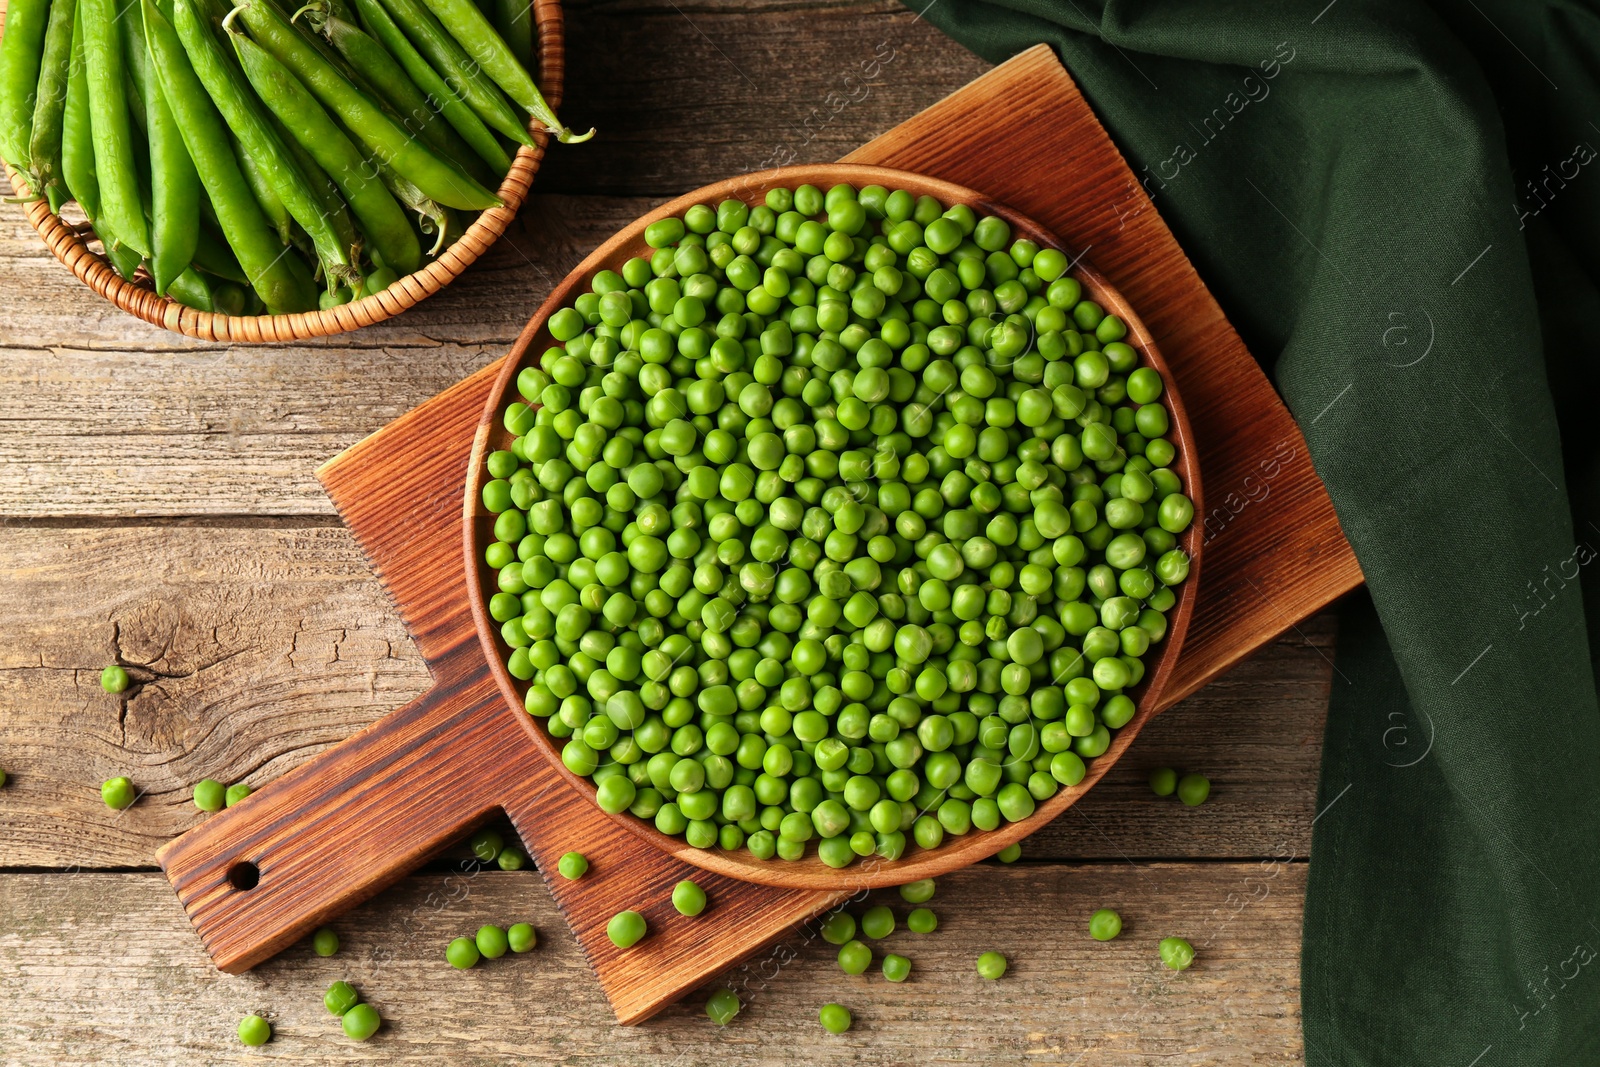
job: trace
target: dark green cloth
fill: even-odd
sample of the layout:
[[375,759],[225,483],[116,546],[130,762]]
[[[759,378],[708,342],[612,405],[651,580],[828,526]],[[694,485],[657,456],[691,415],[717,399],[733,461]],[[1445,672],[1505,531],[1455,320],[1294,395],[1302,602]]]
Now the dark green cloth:
[[1311,859],[1301,970],[1308,1064],[1480,1067],[1600,1064],[1600,720],[1583,604],[1600,605],[1594,410],[1600,318],[1600,17],[1580,4],[1468,0],[1264,4],[1242,0],[1097,4],[1094,0],[935,0],[925,17],[994,62],[1042,41],[1053,45],[1153,195],[1157,207],[1294,412],[1369,582],[1343,613]]

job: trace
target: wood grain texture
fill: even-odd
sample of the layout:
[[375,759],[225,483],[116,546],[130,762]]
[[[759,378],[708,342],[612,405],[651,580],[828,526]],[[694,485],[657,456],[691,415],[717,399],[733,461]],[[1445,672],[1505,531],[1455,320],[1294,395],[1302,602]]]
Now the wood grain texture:
[[[962,90],[845,157],[847,161],[881,163],[974,185],[1053,230],[1085,254],[1140,311],[1172,366],[1194,424],[1208,488],[1208,508],[1197,511],[1196,522],[1205,533],[1207,575],[1187,653],[1172,691],[1177,698],[1193,692],[1265,642],[1362,583],[1361,573],[1293,419],[1205,286],[1064,68],[1046,45],[1023,52]],[[990,121],[995,108],[1026,119],[1029,131],[1027,160],[1013,157],[1012,124]]]
[[[484,590],[495,590],[496,573],[484,563],[483,550],[494,541],[494,516],[482,504],[486,456],[515,444],[504,423],[507,406],[521,401],[515,377],[558,343],[548,332],[547,319],[589,287],[602,270],[620,271],[627,261],[651,252],[643,234],[656,221],[682,215],[692,207],[738,199],[753,207],[764,202],[770,188],[832,188],[843,183],[899,189],[949,205],[964,204],[980,215],[1004,218],[1014,238],[1031,241],[1038,247],[1063,249],[1060,239],[1014,209],[974,190],[915,174],[859,164],[813,164],[755,172],[691,191],[635,220],[595,250],[550,295],[528,323],[494,381],[474,439],[465,494],[462,537],[470,608],[488,667],[510,706],[520,708],[529,688],[512,679],[504,664],[510,653],[487,609]],[[848,880],[860,886],[882,887],[941,875],[990,856],[1044,826],[1090,792],[1127,751],[1153,716],[1175,702],[1169,695],[1204,572],[1203,530],[1196,524],[1177,541],[1190,558],[1189,577],[1178,589],[1166,637],[1148,660],[1146,677],[1128,692],[1139,707],[1078,784],[1059,789],[1024,820],[994,830],[950,839],[931,851],[910,843],[904,856],[892,863],[866,862],[851,865]],[[843,878],[813,851],[795,862],[766,863],[741,850],[698,849],[658,831],[653,824],[623,811],[611,818],[651,847],[707,870],[762,884],[808,890],[831,891]],[[1145,364],[1170,383],[1174,376],[1134,307],[1086,262],[1079,260],[1073,274],[1083,283],[1084,295],[1126,323],[1128,338]],[[1204,513],[1204,492],[1193,436],[1181,394],[1170,384],[1161,399],[1172,417],[1169,437],[1176,450],[1172,466],[1197,512]],[[542,756],[578,793],[588,795],[594,784],[566,769],[559,744],[542,728],[523,718],[521,722]]]
[[[730,1027],[718,1030],[705,1018],[699,993],[640,1027],[609,1027],[604,996],[536,874],[421,872],[335,923],[344,945],[338,956],[319,960],[304,943],[242,977],[219,974],[187,930],[163,880],[153,875],[0,875],[0,1045],[8,1062],[35,1064],[84,1061],[132,1064],[332,1063],[541,1064],[1029,1063],[1107,1067],[1176,1063],[1227,1066],[1301,1063],[1296,958],[1305,865],[1269,861],[1246,864],[983,865],[939,881],[937,933],[919,937],[902,928],[876,948],[912,958],[911,980],[891,986],[876,970],[851,978],[837,968],[834,948],[799,930],[742,969],[716,979],[742,991],[746,1007]],[[455,973],[442,958],[446,942],[487,923],[533,922],[542,942],[534,951]],[[384,1015],[384,1027],[367,1045],[348,1042],[320,1003],[329,982],[348,979]],[[1198,949],[1197,964],[1179,975],[1161,969],[1154,943],[1167,934],[1187,935]],[[275,1039],[263,1050],[244,1049],[232,1035],[239,1017],[256,1010],[270,1014]],[[1099,905],[1119,908],[1126,926],[1119,940],[1097,944],[1083,930],[1088,914]],[[852,1008],[856,1026],[841,1038],[822,1032],[815,1011],[830,1000]],[[990,948],[1007,954],[1011,969],[997,984],[976,978],[972,961]],[[906,911],[893,893],[878,899]]]
[[[0,765],[11,779],[0,795],[0,868],[120,868],[149,866],[156,847],[205,819],[190,803],[189,788],[201,777],[263,784],[424,692],[432,678],[352,536],[343,528],[258,520],[255,525],[168,523],[88,529],[30,526],[0,527],[0,556],[9,566],[0,596]],[[1027,840],[1027,855],[1042,859],[1119,859],[1126,856],[1253,858],[1284,844],[1306,855],[1334,632],[1333,617],[1323,615],[1288,634],[1147,727],[1132,752],[1071,811]],[[1215,781],[1212,799],[1197,812],[1153,801],[1143,783],[1148,770],[1162,764],[1202,770]],[[126,772],[144,793],[135,808],[113,815],[98,800],[98,782]],[[98,689],[99,668],[120,657],[143,682],[120,700]]]

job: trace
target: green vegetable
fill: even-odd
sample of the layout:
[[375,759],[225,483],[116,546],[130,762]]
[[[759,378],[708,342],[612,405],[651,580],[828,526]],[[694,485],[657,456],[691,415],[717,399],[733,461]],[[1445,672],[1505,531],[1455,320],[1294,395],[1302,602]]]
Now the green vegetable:
[[[200,180],[157,76],[147,70],[149,62],[141,5],[130,2],[124,15],[128,52],[144,101],[144,124],[148,137],[150,168],[151,271],[158,294],[169,294],[174,284],[189,271],[199,242]],[[209,290],[200,279],[191,277],[182,282],[173,297],[189,304],[205,303],[211,311]]]
[[[48,195],[52,211],[58,211],[66,196],[63,180],[61,160],[64,110],[68,90],[77,0],[51,0],[47,28],[44,36],[27,149],[29,182],[35,194]],[[7,76],[4,43],[0,40],[0,86],[4,85]],[[0,125],[6,121],[5,104],[0,104]]]
[[254,1047],[266,1044],[272,1035],[272,1028],[266,1019],[257,1014],[251,1014],[244,1017],[237,1026],[237,1034],[239,1041],[246,1046]]
[[105,692],[113,694],[119,694],[125,691],[130,685],[130,677],[122,666],[113,664],[106,667],[102,670],[100,677],[100,684]]
[[856,975],[863,974],[872,961],[871,949],[859,940],[851,940],[841,947],[838,954],[838,960],[840,967],[846,974]]
[[301,37],[269,0],[250,0],[228,17],[243,20],[253,39],[294,73],[343,126],[356,136],[373,154],[436,203],[464,210],[481,210],[500,205],[499,198],[413,137],[379,104],[345,77],[311,42]]
[[1171,768],[1159,768],[1152,771],[1149,776],[1149,786],[1157,796],[1171,796],[1177,788],[1178,776],[1176,771]]
[[1186,939],[1175,937],[1167,937],[1159,943],[1158,950],[1162,963],[1169,969],[1177,971],[1185,970],[1192,965],[1195,957],[1193,946]]
[[937,928],[938,922],[936,914],[930,909],[923,907],[919,907],[912,910],[907,917],[907,925],[909,929],[918,934],[926,934],[934,932]]
[[230,808],[252,793],[252,789],[247,783],[235,783],[227,788],[225,795],[225,805]]
[[80,0],[86,74],[93,141],[95,169],[99,185],[101,220],[124,242],[143,257],[150,252],[149,232],[141,201],[138,173],[135,161],[127,85],[127,68],[115,0]]
[[352,1008],[359,1003],[359,996],[355,989],[348,983],[343,980],[332,983],[326,993],[324,999],[325,1008],[333,1015],[342,1016]]
[[1122,922],[1119,914],[1111,909],[1098,909],[1091,917],[1089,921],[1089,930],[1091,937],[1098,941],[1108,941],[1118,936],[1122,928]]
[[81,6],[75,12],[74,30],[66,96],[62,119],[61,174],[68,192],[77,201],[91,223],[99,216],[99,184],[95,174],[92,123],[89,113],[87,77],[84,67]]
[[643,916],[638,912],[629,910],[618,913],[608,922],[607,935],[617,948],[624,949],[631,947],[647,934],[647,925]]
[[1176,792],[1180,800],[1187,806],[1197,806],[1205,802],[1210,792],[1210,780],[1204,776],[1199,774],[1186,774],[1177,782]]
[[936,890],[935,879],[927,878],[904,884],[899,889],[899,894],[904,901],[914,904],[922,904],[932,899]]
[[446,958],[450,965],[458,969],[469,969],[476,965],[481,957],[481,951],[473,938],[459,937],[451,941],[447,947]]
[[514,952],[519,954],[532,950],[537,944],[537,937],[535,929],[528,923],[518,923],[507,929],[507,939],[508,947]]
[[7,781],[7,777],[5,771],[0,769],[0,787],[4,787]]
[[[1003,863],[1014,863],[1021,855],[1021,844],[1014,842],[996,853],[996,859]],[[1031,812],[1031,805],[1028,810]]]
[[583,142],[594,135],[593,129],[584,134],[575,134],[558,119],[541,94],[529,73],[499,36],[472,0],[427,0],[427,5],[465,52],[477,70],[481,68],[516,104],[541,123],[563,143]]
[[843,945],[853,940],[857,930],[857,922],[854,916],[841,909],[828,915],[821,925],[820,933],[824,940],[835,945]]
[[318,929],[313,935],[312,942],[313,952],[320,957],[331,957],[339,951],[340,945],[340,940],[336,932],[330,928],[324,927]]
[[51,11],[51,0],[17,0],[7,4],[3,34],[0,38],[0,156],[17,169],[26,169],[30,163],[28,152],[42,59]]
[[879,905],[868,909],[863,915],[861,921],[861,929],[864,935],[875,940],[880,940],[891,935],[896,927],[895,917],[890,907]]
[[508,846],[497,856],[497,864],[503,871],[516,871],[524,868],[528,860],[527,854],[515,846]]
[[486,829],[477,832],[469,841],[469,849],[478,860],[484,863],[494,862],[504,847],[504,841],[502,835],[493,829]]
[[381,1025],[381,1017],[377,1011],[368,1004],[358,1003],[344,1013],[341,1020],[342,1027],[347,1037],[359,1042],[364,1042],[374,1035]]
[[727,1026],[739,1012],[742,1006],[737,995],[729,988],[720,988],[712,993],[706,1003],[706,1013],[717,1026]]
[[981,954],[978,958],[976,966],[979,976],[989,980],[997,980],[1005,974],[1008,966],[1007,958],[1002,954],[994,951],[989,951]]
[[701,915],[707,904],[707,896],[704,890],[691,880],[683,880],[675,885],[672,895],[673,905],[680,914],[691,917]]
[[126,777],[117,777],[104,781],[101,788],[101,796],[106,806],[114,810],[126,810],[136,801],[137,795],[131,781]]
[[296,257],[284,255],[243,175],[225,125],[193,70],[178,34],[152,0],[141,0],[146,39],[154,72],[228,242],[257,294],[272,313],[306,310],[316,304],[311,279]]
[[835,1034],[842,1034],[850,1029],[853,1021],[850,1011],[839,1004],[831,1003],[822,1006],[819,1012],[819,1022],[829,1032]]
[[[596,782],[596,804],[613,815],[625,810],[690,843],[797,861],[811,850],[829,867],[903,852],[1028,818],[1063,786],[1076,785],[1134,715],[1147,652],[1163,638],[1187,557],[1159,567],[1187,525],[1165,437],[1165,407],[1129,403],[1126,380],[1142,358],[1133,346],[1097,336],[1079,283],[1047,256],[1048,282],[1028,265],[1045,250],[1021,240],[986,256],[966,236],[982,221],[963,205],[917,222],[899,198],[839,185],[822,197],[772,190],[774,206],[728,201],[652,221],[643,234],[649,254],[593,276],[588,291],[548,316],[540,364],[523,368],[502,422],[515,440],[492,455],[482,496],[495,536],[483,549],[509,673],[524,684],[524,706],[560,745],[565,767]],[[986,222],[984,241],[1010,231]]]
[[208,778],[203,779],[194,786],[193,793],[193,801],[196,807],[203,812],[212,813],[222,810],[225,805],[225,787],[218,781]]
[[558,862],[558,871],[565,878],[569,880],[576,880],[581,878],[587,873],[589,866],[588,859],[578,852],[568,852],[562,856]]
[[[533,144],[532,139],[516,112],[477,62],[468,55],[453,28],[449,33],[419,0],[382,0],[385,9],[437,72],[442,75],[451,91],[465,101],[483,122],[503,136],[522,144]],[[488,34],[498,40],[491,27]]]
[[882,961],[882,973],[888,981],[897,983],[905,981],[909,976],[911,969],[911,961],[906,957],[894,954],[887,954]]
[[478,931],[475,938],[476,947],[483,957],[489,959],[497,959],[505,955],[509,948],[508,934],[500,927],[495,925],[483,925]]

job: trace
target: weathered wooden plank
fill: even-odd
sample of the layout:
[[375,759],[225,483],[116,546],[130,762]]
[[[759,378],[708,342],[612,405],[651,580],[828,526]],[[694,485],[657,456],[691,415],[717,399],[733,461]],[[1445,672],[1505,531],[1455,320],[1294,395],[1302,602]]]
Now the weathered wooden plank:
[[[280,1063],[613,1063],[986,1062],[1125,1065],[1180,1062],[1224,1065],[1300,1063],[1297,944],[1304,885],[1303,863],[980,866],[940,880],[937,933],[919,937],[902,928],[874,948],[911,957],[912,979],[899,987],[885,982],[875,967],[857,978],[839,971],[832,947],[802,932],[728,976],[747,1004],[734,1024],[720,1031],[707,1021],[698,995],[636,1028],[614,1026],[598,986],[536,874],[421,872],[338,922],[344,948],[336,958],[318,959],[303,945],[243,976],[222,975],[211,966],[161,877],[141,874],[0,874],[0,1045],[9,1061],[35,1063],[89,1059],[123,1064],[248,1063],[267,1053]],[[442,959],[445,942],[487,923],[534,922],[542,941],[534,952],[454,973]],[[328,983],[349,979],[385,1017],[384,1029],[366,1046],[347,1041],[320,1001]],[[277,1035],[261,1054],[241,1047],[232,1034],[240,1016],[255,1010],[270,1013]],[[1160,967],[1154,945],[1166,935],[1188,936],[1199,951],[1195,967],[1178,975]],[[1085,934],[1086,917],[1098,906],[1117,907],[1126,925],[1118,940],[1099,944]],[[817,1007],[831,1000],[848,1006],[857,1020],[849,1035],[829,1036],[816,1022]],[[1006,953],[1011,969],[997,984],[976,977],[973,960],[988,949]],[[889,893],[877,896],[903,916],[907,908]]]
[[[148,866],[157,847],[201,818],[187,799],[190,785],[201,777],[264,782],[418,694],[429,685],[427,672],[358,549],[342,527],[269,524],[257,527],[176,524],[84,529],[22,526],[0,529],[0,554],[11,570],[0,591],[0,762],[12,779],[0,792],[0,866]],[[1307,852],[1333,636],[1331,616],[1303,626],[1221,681],[1154,721],[1128,758],[1083,802],[1029,842],[1027,852],[1035,857],[1252,857]],[[1211,802],[1193,810],[1150,796],[1142,780],[1151,767],[1165,764],[1204,771],[1217,782]],[[125,772],[148,794],[127,813],[109,813],[98,800],[98,782]],[[119,657],[149,682],[122,701],[99,690],[98,669]]]

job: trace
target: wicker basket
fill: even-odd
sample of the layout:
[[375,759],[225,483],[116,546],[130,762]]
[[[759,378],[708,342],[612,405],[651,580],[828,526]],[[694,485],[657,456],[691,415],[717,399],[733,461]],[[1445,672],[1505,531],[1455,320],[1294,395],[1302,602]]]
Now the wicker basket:
[[[24,205],[28,218],[52,253],[86,284],[120,308],[146,321],[176,332],[208,340],[244,342],[283,342],[337,334],[383,321],[415,305],[456,279],[504,232],[527,195],[548,143],[548,135],[536,130],[534,147],[521,146],[497,192],[503,205],[481,213],[474,223],[435,260],[376,294],[328,310],[279,315],[231,316],[193,309],[156,295],[144,270],[132,281],[121,278],[102,256],[89,249],[93,234],[51,212],[45,199],[34,200]],[[564,74],[563,16],[559,0],[530,0],[536,27],[537,82],[552,108],[560,106]],[[25,179],[7,164],[6,171],[19,198],[33,195]]]

